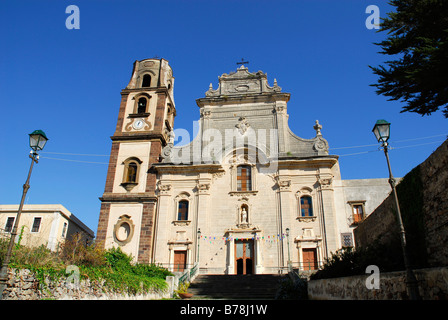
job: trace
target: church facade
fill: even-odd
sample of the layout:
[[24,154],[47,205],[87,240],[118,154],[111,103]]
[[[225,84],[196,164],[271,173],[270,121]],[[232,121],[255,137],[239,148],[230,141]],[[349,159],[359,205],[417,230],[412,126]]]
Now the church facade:
[[337,155],[330,154],[327,140],[323,137],[321,124],[317,121],[308,127],[315,137],[308,139],[299,137],[289,129],[287,108],[290,94],[282,91],[275,78],[271,86],[263,71],[251,72],[242,65],[234,72],[221,75],[217,89],[210,86],[204,97],[196,100],[199,110],[198,133],[189,144],[174,146],[176,133],[181,135],[183,131],[173,130],[176,111],[173,96],[174,74],[165,59],[148,59],[135,62],[131,81],[123,91],[116,130],[112,138],[112,148],[105,190],[103,196],[97,235],[97,240],[106,247],[119,246],[139,262],[160,264],[174,271],[182,271],[198,262],[201,273],[220,274],[250,274],[277,273],[291,265],[302,270],[315,270],[334,252],[344,246],[353,246],[353,228],[387,196],[390,190],[386,179],[354,180],[342,180]]

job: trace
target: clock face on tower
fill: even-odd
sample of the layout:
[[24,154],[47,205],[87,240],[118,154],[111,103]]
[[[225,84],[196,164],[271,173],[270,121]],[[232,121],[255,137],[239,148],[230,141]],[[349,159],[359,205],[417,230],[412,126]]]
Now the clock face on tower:
[[132,125],[135,130],[141,130],[139,129],[143,128],[144,124],[144,121],[141,119],[136,119],[133,123],[133,125]]

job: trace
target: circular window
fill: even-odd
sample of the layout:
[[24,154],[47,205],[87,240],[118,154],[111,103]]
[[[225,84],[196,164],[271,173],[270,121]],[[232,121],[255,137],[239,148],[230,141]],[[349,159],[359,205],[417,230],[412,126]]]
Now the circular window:
[[131,241],[133,235],[134,229],[134,225],[131,220],[129,216],[125,215],[122,215],[118,220],[118,221],[114,227],[114,237],[116,242],[121,245],[124,245]]

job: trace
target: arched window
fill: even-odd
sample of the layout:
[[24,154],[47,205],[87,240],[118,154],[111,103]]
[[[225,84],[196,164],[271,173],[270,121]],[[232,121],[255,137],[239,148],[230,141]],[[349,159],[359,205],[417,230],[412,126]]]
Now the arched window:
[[138,100],[137,113],[140,114],[146,113],[147,108],[147,104],[148,100],[144,97],[142,97]]
[[133,158],[129,158],[123,162],[124,168],[122,184],[121,185],[129,191],[132,190],[133,187],[138,184],[138,179],[140,164],[142,163],[138,158],[132,157]]
[[189,202],[186,200],[180,200],[178,204],[178,219],[176,219],[180,221],[184,220],[188,220],[188,214]]
[[142,87],[151,87],[151,76],[149,74],[145,74],[143,77],[142,83]]
[[309,217],[313,216],[312,200],[311,196],[302,196],[300,199],[300,212],[302,217]]
[[252,189],[251,170],[251,166],[246,165],[242,165],[237,167],[237,191],[251,191]]
[[130,162],[127,167],[126,181],[124,182],[128,182],[135,183],[137,179],[137,172],[138,166],[136,162]]

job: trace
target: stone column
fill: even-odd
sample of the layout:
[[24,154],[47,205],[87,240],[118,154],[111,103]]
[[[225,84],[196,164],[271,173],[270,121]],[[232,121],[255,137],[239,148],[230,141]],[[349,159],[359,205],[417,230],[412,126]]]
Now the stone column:
[[[198,251],[197,253],[198,247],[197,230],[200,229],[202,234],[210,234],[211,230],[210,225],[210,218],[208,212],[208,199],[210,195],[210,179],[199,179],[196,186],[197,194],[196,222],[195,228],[196,232],[194,239],[195,248],[194,251],[194,261],[197,261]],[[199,248],[199,268],[201,259],[206,253]]]
[[[284,179],[279,176],[277,182],[278,186],[279,198],[279,207],[280,211],[277,231],[280,236],[280,240],[282,237],[282,235],[287,227],[288,227],[287,222],[291,216],[290,194],[291,190],[291,180]],[[287,266],[287,243],[285,246],[285,241],[281,240],[283,241],[278,241],[279,253],[279,259],[280,267],[284,267]]]
[[235,274],[235,267],[234,269],[235,261],[235,244],[233,236],[229,232],[228,237],[231,237],[231,240],[227,241],[227,262],[226,270],[227,274],[231,275]]

